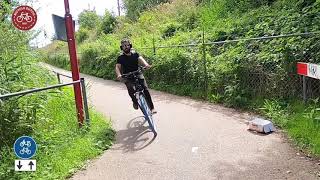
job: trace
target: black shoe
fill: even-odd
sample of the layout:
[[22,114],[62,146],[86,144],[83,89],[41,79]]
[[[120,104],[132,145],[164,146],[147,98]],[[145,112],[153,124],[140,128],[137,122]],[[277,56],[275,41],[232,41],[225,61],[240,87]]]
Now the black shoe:
[[137,103],[133,103],[133,108],[137,110],[138,108],[138,104]]

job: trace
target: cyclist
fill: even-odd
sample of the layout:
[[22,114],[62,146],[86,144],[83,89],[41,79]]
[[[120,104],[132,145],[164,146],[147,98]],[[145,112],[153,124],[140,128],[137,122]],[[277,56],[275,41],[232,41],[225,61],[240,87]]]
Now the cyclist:
[[[130,96],[133,102],[133,108],[137,110],[138,108],[138,103],[136,98],[134,95],[135,92],[133,88],[133,80],[129,79],[125,79],[121,78],[122,73],[125,74],[133,71],[137,71],[139,66],[139,65],[144,67],[149,70],[152,66],[148,64],[145,59],[132,49],[132,45],[129,39],[123,39],[122,41],[121,39],[121,44],[120,48],[122,51],[122,53],[117,59],[115,70],[117,77],[118,80],[124,82],[127,88],[129,96]],[[148,90],[147,83],[142,73],[140,76],[139,74],[139,81],[142,86],[144,89],[145,97],[148,104],[150,108],[152,113],[155,114],[156,112],[154,108],[154,107],[151,96]]]

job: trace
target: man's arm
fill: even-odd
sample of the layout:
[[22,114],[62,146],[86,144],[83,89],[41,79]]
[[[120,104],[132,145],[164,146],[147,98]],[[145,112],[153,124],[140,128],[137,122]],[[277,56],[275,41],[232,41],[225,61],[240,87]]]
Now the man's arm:
[[145,59],[141,56],[140,57],[139,55],[138,60],[139,65],[141,65],[145,67],[146,69],[150,69],[151,68],[151,64],[150,66]]
[[120,80],[121,78],[121,64],[119,64],[117,63],[115,68],[116,76],[117,74],[117,79]]

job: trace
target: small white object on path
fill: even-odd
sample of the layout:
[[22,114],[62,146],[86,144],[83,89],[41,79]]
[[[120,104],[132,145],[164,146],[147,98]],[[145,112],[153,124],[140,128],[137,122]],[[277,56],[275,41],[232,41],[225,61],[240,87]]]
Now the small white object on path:
[[254,119],[248,122],[249,128],[251,130],[252,130],[263,133],[269,133],[275,131],[275,127],[273,125],[271,121],[262,119],[263,118],[254,118]]
[[197,147],[192,147],[192,151],[193,153],[197,153],[197,152],[199,148]]

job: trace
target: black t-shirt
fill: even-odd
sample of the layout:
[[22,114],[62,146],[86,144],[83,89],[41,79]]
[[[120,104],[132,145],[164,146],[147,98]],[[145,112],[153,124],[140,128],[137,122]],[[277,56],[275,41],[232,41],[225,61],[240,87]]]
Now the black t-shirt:
[[124,54],[120,55],[117,60],[117,63],[120,64],[121,64],[122,70],[123,71],[122,73],[124,74],[134,71],[138,70],[138,62],[139,54],[135,52],[133,54],[132,52],[130,56],[128,56]]

